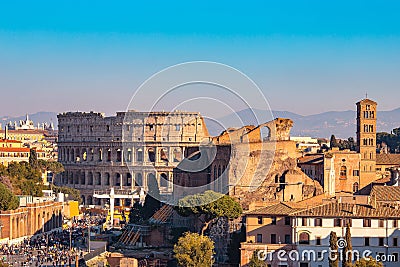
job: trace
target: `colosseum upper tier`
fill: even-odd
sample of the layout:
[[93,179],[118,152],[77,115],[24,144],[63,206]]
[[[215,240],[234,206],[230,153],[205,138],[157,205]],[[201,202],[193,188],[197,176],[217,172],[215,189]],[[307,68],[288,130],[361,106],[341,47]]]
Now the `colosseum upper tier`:
[[[186,148],[199,145],[204,138],[210,138],[203,117],[197,112],[147,112],[129,111],[127,112],[119,112],[114,116],[106,117],[103,113],[87,112],[66,112],[58,115],[59,134],[58,139],[58,145],[59,161],[65,166],[65,171],[55,183],[75,188],[80,190],[84,204],[89,205],[102,205],[104,200],[92,198],[95,189],[107,189],[112,187],[120,189],[135,190],[136,186],[142,186],[146,191],[149,178],[156,178],[159,184],[161,194],[167,195],[172,193],[173,169],[181,160]],[[130,205],[128,200],[125,205]]]

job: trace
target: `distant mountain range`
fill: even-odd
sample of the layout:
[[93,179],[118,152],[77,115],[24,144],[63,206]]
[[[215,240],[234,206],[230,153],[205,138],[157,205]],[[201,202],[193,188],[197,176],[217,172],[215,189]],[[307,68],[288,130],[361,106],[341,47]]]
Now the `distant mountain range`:
[[[294,136],[305,136],[329,138],[332,133],[339,138],[347,138],[351,136],[355,137],[356,127],[356,112],[351,110],[345,111],[333,111],[312,115],[304,116],[294,113],[286,111],[274,111],[270,112],[257,109],[247,109],[219,118],[215,120],[205,119],[208,128],[211,135],[219,135],[225,128],[234,127],[239,127],[243,125],[257,125],[263,122],[269,121],[277,117],[289,118],[294,121],[294,125],[290,135]],[[400,127],[400,108],[389,111],[378,111],[377,124],[377,131],[390,132],[392,129]],[[51,112],[38,112],[33,114],[29,114],[29,117],[35,124],[45,122],[53,122],[57,128],[57,113]],[[25,115],[18,117],[12,117],[6,116],[0,117],[3,129],[5,124],[10,121],[17,121],[25,119]]]
[[[286,111],[272,111],[272,117],[271,112],[255,109],[247,109],[223,117],[217,120],[224,125],[229,125],[229,127],[237,127],[250,124],[257,125],[278,117],[289,118],[293,120],[294,124],[291,133],[292,136],[306,136],[328,138],[333,134],[339,138],[356,137],[356,111],[349,110],[347,111],[333,111],[312,115],[304,116],[294,113]],[[377,132],[390,132],[392,129],[400,127],[400,108],[389,111],[378,111],[377,118]],[[221,132],[221,127],[215,127],[215,123],[212,123],[209,128],[210,134],[217,134]],[[253,111],[258,118],[256,121]],[[243,122],[242,124],[238,119],[239,117]]]

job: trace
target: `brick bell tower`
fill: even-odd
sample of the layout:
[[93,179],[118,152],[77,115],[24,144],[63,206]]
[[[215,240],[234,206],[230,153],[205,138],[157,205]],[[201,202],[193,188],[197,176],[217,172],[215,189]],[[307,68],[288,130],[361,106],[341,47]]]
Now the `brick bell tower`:
[[356,103],[357,107],[357,152],[361,154],[360,173],[360,188],[364,187],[377,179],[376,176],[376,127],[377,107],[377,103],[367,98]]

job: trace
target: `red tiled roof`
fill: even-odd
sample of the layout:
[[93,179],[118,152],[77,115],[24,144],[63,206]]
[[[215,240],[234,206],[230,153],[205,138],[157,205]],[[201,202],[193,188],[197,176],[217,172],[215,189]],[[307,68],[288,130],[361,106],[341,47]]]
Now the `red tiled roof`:
[[[42,135],[46,133],[48,131],[42,130],[33,130],[27,129],[29,130],[8,130],[8,133],[19,134],[40,134]],[[5,131],[4,130],[0,130],[0,133],[5,133]]]
[[245,213],[247,215],[288,215],[293,212],[301,209],[300,205],[299,207],[294,203],[277,203],[279,204],[272,205],[258,209],[250,211]]
[[400,187],[398,186],[382,186],[374,185],[372,189],[370,194],[371,198],[373,196],[375,196],[376,200],[379,201],[400,201]]
[[320,154],[316,154],[312,155],[306,155],[302,157],[298,158],[298,163],[301,164],[319,164],[323,162],[324,155]]
[[400,218],[400,207],[396,207],[396,205],[390,206],[383,204],[378,203],[375,209],[374,207],[367,205],[363,205],[348,203],[329,203],[327,204],[321,205],[296,212],[291,213],[290,216],[307,217],[323,217],[344,218],[348,217],[359,218]]
[[0,147],[0,152],[25,152],[29,153],[30,151],[30,149],[28,148],[16,148],[4,147]]
[[[30,148],[26,148],[26,147],[21,148],[15,147],[17,148],[11,147],[12,148],[8,147],[0,147],[0,152],[25,152],[29,153],[30,152]],[[42,152],[46,152],[41,150],[36,150],[36,152],[40,153]]]
[[377,154],[376,157],[376,164],[379,165],[400,165],[400,154]]
[[21,141],[8,139],[0,139],[0,143],[23,143]]

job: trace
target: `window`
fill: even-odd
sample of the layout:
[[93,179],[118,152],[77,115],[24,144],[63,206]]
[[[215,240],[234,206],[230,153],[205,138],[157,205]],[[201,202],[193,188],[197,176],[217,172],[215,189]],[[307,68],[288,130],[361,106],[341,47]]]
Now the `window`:
[[122,158],[122,151],[119,149],[116,151],[117,157],[116,161],[119,162],[121,162]]
[[315,226],[322,226],[322,218],[315,218],[314,222]]
[[140,147],[137,151],[136,160],[138,162],[142,162],[143,160],[143,151]]
[[359,176],[359,170],[353,170],[353,176]]
[[347,179],[347,167],[345,166],[341,166],[340,171],[340,179]]
[[111,162],[111,149],[108,149],[107,152],[107,161],[110,162]]
[[307,218],[302,218],[302,226],[307,226]]
[[109,132],[110,130],[110,125],[107,125],[106,127],[106,131]]
[[321,237],[316,237],[316,245],[321,245]]
[[396,247],[398,246],[398,238],[396,237],[394,238],[393,239],[393,246]]
[[285,217],[285,225],[290,225],[291,220],[290,217]]
[[277,242],[276,238],[276,234],[271,234],[271,244],[276,244]]
[[270,218],[272,219],[271,223],[272,225],[276,225],[277,218],[275,217]]
[[378,223],[379,227],[384,227],[384,220],[383,219],[379,219]]
[[393,228],[397,228],[398,226],[398,222],[395,218],[393,221]]
[[342,219],[338,218],[335,218],[334,221],[334,226],[337,227],[342,227]]
[[371,219],[363,219],[363,227],[371,227]]
[[370,246],[370,238],[368,237],[364,237],[364,246]]
[[291,239],[290,235],[285,235],[285,244],[291,244]]
[[128,149],[126,156],[126,162],[131,162],[132,160],[132,153],[131,149]]
[[299,239],[299,244],[310,244],[310,237],[308,233],[304,232],[302,232],[301,234],[300,232]]
[[262,216],[258,216],[257,218],[258,220],[258,224],[262,224],[263,222],[263,217]]
[[392,257],[391,261],[396,262],[400,261],[399,260],[399,254],[397,253],[392,253],[393,257]]
[[355,182],[353,185],[353,191],[354,193],[358,191],[359,190],[359,186],[358,182]]
[[257,234],[257,237],[256,242],[258,243],[262,243],[262,234]]
[[384,239],[386,238],[382,237],[379,237],[378,241],[379,239],[379,246],[384,246]]
[[180,131],[180,125],[178,124],[179,125],[175,125],[175,129],[176,131]]

